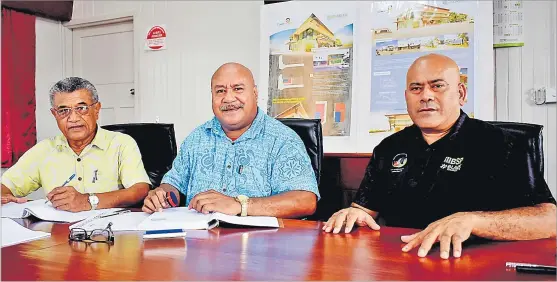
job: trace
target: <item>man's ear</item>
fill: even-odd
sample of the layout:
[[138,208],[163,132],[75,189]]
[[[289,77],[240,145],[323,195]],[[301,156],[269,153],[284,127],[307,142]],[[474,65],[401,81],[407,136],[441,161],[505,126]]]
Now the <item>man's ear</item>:
[[51,107],[50,111],[52,115],[56,118],[57,117],[56,110],[52,108]]
[[254,86],[254,94],[257,101],[258,98],[258,91],[257,86]]
[[99,113],[101,108],[102,108],[102,106],[101,102],[97,102],[94,106],[95,113],[97,114],[97,117]]
[[459,83],[458,87],[459,97],[459,102],[461,106],[465,106],[464,105],[467,101],[467,90],[466,86],[462,83]]

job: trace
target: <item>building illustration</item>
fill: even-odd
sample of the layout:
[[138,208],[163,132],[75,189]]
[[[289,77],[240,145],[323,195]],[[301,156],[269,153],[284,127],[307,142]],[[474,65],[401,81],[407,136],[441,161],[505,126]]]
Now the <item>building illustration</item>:
[[309,18],[291,35],[288,43],[290,51],[301,51],[310,52],[312,48],[337,47],[343,46],[339,39],[336,39],[332,31],[327,28],[314,14],[311,14]]

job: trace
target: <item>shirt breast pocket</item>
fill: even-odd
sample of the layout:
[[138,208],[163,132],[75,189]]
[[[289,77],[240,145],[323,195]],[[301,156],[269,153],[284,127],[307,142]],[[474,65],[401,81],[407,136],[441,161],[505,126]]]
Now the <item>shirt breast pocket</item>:
[[244,166],[239,168],[239,172],[237,178],[238,179],[237,184],[239,194],[245,195],[253,197],[259,197],[270,196],[271,192],[271,188],[269,184],[265,173],[260,169],[255,167],[249,166]]
[[85,189],[87,193],[101,193],[115,191],[123,187],[119,184],[118,177],[117,173],[109,173],[108,171],[96,169],[85,175],[84,184]]

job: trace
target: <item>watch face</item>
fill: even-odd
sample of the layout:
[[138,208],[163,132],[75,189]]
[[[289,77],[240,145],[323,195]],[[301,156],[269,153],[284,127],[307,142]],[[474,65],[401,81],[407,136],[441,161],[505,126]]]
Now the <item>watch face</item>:
[[89,196],[89,202],[94,205],[98,204],[99,200],[97,196]]

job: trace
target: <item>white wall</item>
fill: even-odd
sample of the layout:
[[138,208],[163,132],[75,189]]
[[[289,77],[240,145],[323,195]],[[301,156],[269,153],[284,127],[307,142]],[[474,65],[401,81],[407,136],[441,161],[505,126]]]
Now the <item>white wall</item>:
[[[74,1],[73,20],[83,19],[131,11],[135,12],[134,25],[134,40],[136,45],[140,45],[139,58],[139,79],[136,89],[138,100],[138,122],[154,122],[158,116],[161,123],[174,123],[178,145],[196,126],[213,117],[211,105],[210,78],[215,70],[223,63],[231,61],[242,63],[253,71],[256,81],[259,71],[259,10],[264,1],[236,1],[232,2],[210,1],[81,1]],[[143,39],[151,25],[166,24],[168,50],[154,51],[143,51]]]
[[36,20],[36,72],[35,79],[36,89],[35,93],[36,97],[37,140],[41,140],[59,134],[59,131],[54,118],[51,114],[50,109],[49,89],[58,81],[64,77],[64,62],[63,35],[62,31],[64,28],[61,23],[37,17]]
[[495,53],[496,71],[496,112],[497,120],[521,122],[539,124],[544,126],[543,134],[545,159],[545,177],[554,196],[556,195],[557,187],[556,173],[557,167],[557,154],[556,150],[557,140],[556,129],[557,125],[556,104],[536,105],[529,99],[531,91],[542,87],[556,87],[556,33],[557,19],[556,15],[557,5],[555,1],[524,1],[524,23],[525,45],[521,47],[496,49]]

